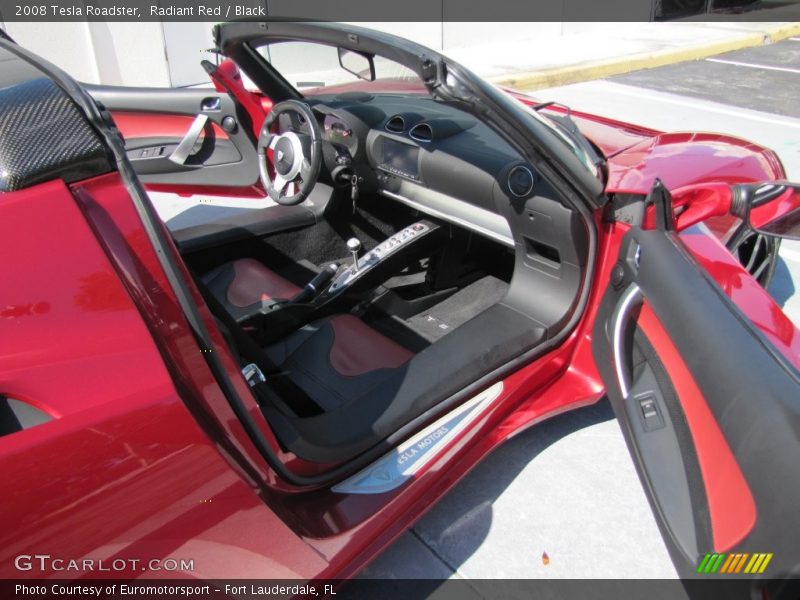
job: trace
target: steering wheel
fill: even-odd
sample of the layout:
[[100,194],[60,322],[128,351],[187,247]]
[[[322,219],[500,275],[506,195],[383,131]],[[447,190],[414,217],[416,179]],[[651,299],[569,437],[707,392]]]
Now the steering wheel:
[[[275,105],[265,120],[260,132],[257,148],[261,181],[271,199],[282,205],[296,205],[306,199],[313,189],[318,179],[322,161],[322,137],[320,128],[316,118],[309,106],[297,100],[286,100]],[[280,115],[288,112],[293,112],[300,116],[308,125],[311,134],[289,131],[282,134],[272,134],[272,126]],[[269,163],[271,163],[274,176],[270,176]]]

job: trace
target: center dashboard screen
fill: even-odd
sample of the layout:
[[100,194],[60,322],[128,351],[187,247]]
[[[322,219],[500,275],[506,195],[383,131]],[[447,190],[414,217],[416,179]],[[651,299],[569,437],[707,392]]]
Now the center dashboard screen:
[[384,137],[383,140],[383,148],[382,167],[391,172],[405,176],[414,178],[418,178],[418,166],[419,148]]

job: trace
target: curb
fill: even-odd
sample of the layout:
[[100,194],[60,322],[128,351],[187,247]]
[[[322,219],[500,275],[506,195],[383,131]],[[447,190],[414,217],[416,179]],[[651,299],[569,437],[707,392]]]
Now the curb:
[[633,71],[706,58],[710,56],[738,50],[770,44],[800,34],[800,23],[788,23],[766,29],[761,32],[745,34],[733,40],[728,40],[685,48],[669,49],[612,58],[551,69],[524,72],[512,75],[502,75],[490,80],[497,85],[511,88],[520,91],[529,91],[613,76]]

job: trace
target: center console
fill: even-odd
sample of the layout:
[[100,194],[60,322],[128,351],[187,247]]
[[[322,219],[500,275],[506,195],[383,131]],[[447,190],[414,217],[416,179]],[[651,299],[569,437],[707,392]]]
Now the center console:
[[[430,255],[434,250],[441,229],[436,223],[423,220],[409,225],[374,247],[348,266],[338,267],[334,264],[328,265],[306,288],[311,288],[310,293],[302,292],[292,301],[270,305],[241,325],[251,328],[262,345],[266,345],[284,337],[304,324],[330,314],[346,312],[376,289],[385,281],[401,271],[415,260]],[[318,286],[314,284],[327,269],[330,284]],[[336,271],[330,278],[330,270]]]
[[326,292],[327,296],[333,296],[354,284],[361,279],[369,275],[380,266],[387,263],[390,258],[431,232],[436,226],[431,223],[421,221],[411,225],[387,239],[360,258],[352,265],[336,276]]

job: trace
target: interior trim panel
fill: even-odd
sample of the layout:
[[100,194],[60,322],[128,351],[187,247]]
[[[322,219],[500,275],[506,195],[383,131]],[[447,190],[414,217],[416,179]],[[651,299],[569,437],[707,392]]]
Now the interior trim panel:
[[510,227],[507,221],[503,216],[433,190],[398,179],[398,193],[380,188],[379,193],[383,195],[429,215],[449,222],[494,240],[510,248],[514,248],[514,242]]

